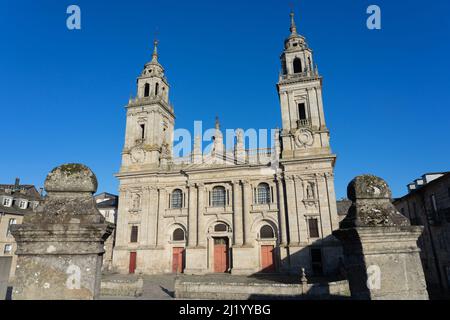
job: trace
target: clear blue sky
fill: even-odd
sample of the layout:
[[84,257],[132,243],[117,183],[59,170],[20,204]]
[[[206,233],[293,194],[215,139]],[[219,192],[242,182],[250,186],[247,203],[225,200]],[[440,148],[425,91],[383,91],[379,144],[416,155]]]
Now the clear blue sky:
[[[192,128],[194,120],[203,120],[212,127],[216,113],[220,116],[223,128],[272,128],[282,125],[275,85],[280,66],[279,59],[285,37],[289,34],[289,15],[291,1],[198,0],[186,1],[60,1],[9,1],[0,2],[0,126],[2,134],[0,153],[0,183],[13,182],[16,175],[25,183],[42,185],[46,175],[53,167],[66,162],[80,162],[92,167],[100,182],[99,191],[117,192],[117,181],[113,176],[119,169],[124,138],[125,106],[130,95],[135,93],[136,78],[150,57],[155,30],[159,28],[160,60],[166,69],[177,118],[176,127]],[[299,32],[307,37],[324,80],[324,106],[333,150],[338,156],[336,171],[337,197],[345,196],[347,183],[355,176],[364,173],[373,173],[386,179],[397,197],[404,194],[406,184],[426,172],[450,170],[450,75],[450,1],[421,1],[305,0],[294,1]],[[382,8],[382,31],[371,31],[366,28],[366,7],[375,3]],[[82,13],[82,31],[69,31],[66,27],[66,7],[71,4],[80,5]]]

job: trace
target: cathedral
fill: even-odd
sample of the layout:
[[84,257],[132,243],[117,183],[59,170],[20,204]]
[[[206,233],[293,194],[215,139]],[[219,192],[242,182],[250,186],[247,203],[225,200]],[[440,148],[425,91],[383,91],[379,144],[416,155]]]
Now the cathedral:
[[149,274],[178,273],[192,274],[225,273],[248,275],[259,273],[280,273],[299,274],[303,268],[308,276],[333,275],[338,270],[342,253],[339,241],[331,233],[339,228],[333,174],[336,157],[332,152],[329,143],[330,135],[325,120],[322,97],[322,78],[314,61],[313,52],[302,35],[298,34],[293,13],[291,13],[290,36],[285,40],[281,60],[281,70],[277,87],[280,102],[281,128],[275,132],[272,148],[247,150],[241,130],[237,130],[233,151],[225,150],[220,125],[217,121],[211,151],[206,153],[200,148],[199,137],[195,138],[193,150],[188,157],[177,158],[172,155],[175,120],[175,110],[169,101],[169,83],[160,62],[156,42],[152,58],[145,66],[137,81],[137,94],[126,106],[126,131],[120,172],[116,175],[120,182],[120,190],[115,249],[113,255],[113,266],[118,272]]

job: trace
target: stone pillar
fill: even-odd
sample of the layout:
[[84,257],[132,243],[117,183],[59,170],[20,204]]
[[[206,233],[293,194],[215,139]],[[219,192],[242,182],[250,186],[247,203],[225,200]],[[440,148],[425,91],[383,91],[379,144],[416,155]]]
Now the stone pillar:
[[289,177],[285,177],[286,186],[287,206],[287,213],[289,225],[289,241],[290,245],[299,245],[300,241],[299,237],[298,226],[297,208],[296,201],[296,194],[294,182],[294,177]]
[[242,196],[240,190],[240,181],[233,181],[233,237],[235,246],[242,246],[243,242],[243,225],[242,204]]
[[428,299],[424,274],[419,254],[420,250],[417,245],[417,240],[424,228],[420,226],[411,226],[409,220],[398,212],[391,202],[391,192],[386,182],[376,176],[366,175],[357,177],[350,183],[347,190],[349,199],[353,202],[346,217],[341,223],[341,228],[333,233],[342,242],[344,250],[344,263],[350,286],[351,294],[354,299],[387,300],[423,300]]
[[167,194],[165,189],[163,188],[159,188],[158,191],[159,191],[158,202],[158,209],[157,230],[157,247],[163,247],[164,245],[164,234],[163,223],[164,219],[163,218],[166,208]]
[[54,169],[47,177],[45,184],[47,195],[42,205],[34,212],[25,216],[21,225],[15,225],[11,229],[18,246],[17,252],[18,258],[15,284],[13,290],[13,299],[20,300],[50,300],[61,299],[72,300],[77,299],[90,300],[98,298],[100,290],[102,259],[104,252],[104,242],[113,231],[113,225],[107,222],[97,209],[93,195],[97,189],[97,179],[90,169],[81,164],[67,164]]
[[250,232],[251,222],[250,211],[249,209],[252,197],[251,187],[250,186],[249,181],[244,181],[242,182],[243,194],[243,227],[244,227],[243,231],[243,238],[244,246],[250,246]]
[[281,178],[282,177],[277,176],[277,189],[278,197],[279,215],[280,241],[280,245],[288,245],[287,236],[286,216],[285,211],[285,202],[284,193],[283,182]]
[[197,216],[197,246],[206,247],[206,240],[205,219],[204,214],[205,208],[205,204],[204,200],[205,194],[205,185],[202,183],[198,183],[200,184],[197,184],[198,199]]
[[[196,211],[192,212],[195,217],[196,230],[194,237],[193,246],[188,246],[186,249],[186,267],[184,271],[185,274],[194,274],[198,275],[203,274],[207,271],[207,260],[206,237],[205,222],[204,215],[205,205],[204,203],[205,187],[203,183],[196,184],[197,190],[196,195],[197,204]],[[190,210],[188,219],[190,220],[191,211]]]
[[188,247],[193,247],[197,246],[197,218],[196,201],[197,199],[196,188],[194,184],[188,184],[189,192],[188,201]]
[[157,187],[153,186],[149,186],[149,196],[150,202],[148,210],[149,217],[148,222],[149,223],[148,228],[148,242],[151,247],[156,247],[157,239],[157,225],[158,227],[157,215],[158,205],[157,207],[158,199],[158,191]]

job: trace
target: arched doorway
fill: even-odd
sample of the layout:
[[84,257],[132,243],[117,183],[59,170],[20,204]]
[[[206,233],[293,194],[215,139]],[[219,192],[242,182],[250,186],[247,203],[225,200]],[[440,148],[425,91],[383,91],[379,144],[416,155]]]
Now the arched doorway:
[[182,228],[178,227],[173,231],[172,236],[172,242],[175,244],[172,248],[172,273],[183,273],[185,268],[185,243],[186,241],[185,236],[185,232]]
[[271,273],[276,271],[276,262],[275,264],[276,258],[275,249],[276,239],[275,232],[272,226],[268,225],[269,224],[264,224],[260,229],[259,234],[259,238],[261,242],[260,250],[260,266],[261,272],[266,273]]
[[208,233],[209,259],[209,271],[216,273],[227,273],[231,271],[231,248],[230,250],[232,234],[231,229],[227,223],[219,221],[215,221],[217,222],[212,223],[208,229]]

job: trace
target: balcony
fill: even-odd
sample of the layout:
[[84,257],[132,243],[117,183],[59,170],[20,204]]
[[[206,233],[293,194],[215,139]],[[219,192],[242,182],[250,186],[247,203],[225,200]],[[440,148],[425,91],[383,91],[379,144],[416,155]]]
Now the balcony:
[[280,73],[279,79],[280,81],[291,80],[301,80],[318,79],[319,77],[319,73],[318,75],[317,69],[313,69],[315,70],[308,70],[304,72],[297,73],[291,74],[284,74]]
[[299,119],[301,120],[297,120],[297,127],[298,129],[306,127],[310,127],[310,123],[309,119]]

